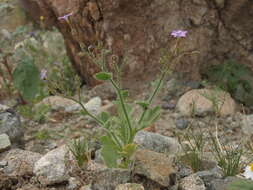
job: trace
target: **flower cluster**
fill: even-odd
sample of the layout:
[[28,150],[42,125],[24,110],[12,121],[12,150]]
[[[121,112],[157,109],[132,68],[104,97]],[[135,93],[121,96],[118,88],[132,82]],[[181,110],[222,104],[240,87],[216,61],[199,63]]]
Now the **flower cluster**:
[[171,36],[173,36],[175,38],[179,38],[186,37],[188,31],[180,30],[174,30],[171,32]]

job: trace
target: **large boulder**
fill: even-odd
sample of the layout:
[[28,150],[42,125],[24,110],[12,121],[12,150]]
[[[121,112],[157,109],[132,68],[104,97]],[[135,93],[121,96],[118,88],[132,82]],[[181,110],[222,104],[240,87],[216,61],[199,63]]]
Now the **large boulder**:
[[208,114],[213,113],[218,114],[222,116],[233,115],[235,112],[236,108],[236,104],[235,102],[228,93],[220,90],[204,89],[196,89],[189,91],[182,96],[180,98],[177,104],[177,108],[182,115],[189,116],[193,115],[204,116]]

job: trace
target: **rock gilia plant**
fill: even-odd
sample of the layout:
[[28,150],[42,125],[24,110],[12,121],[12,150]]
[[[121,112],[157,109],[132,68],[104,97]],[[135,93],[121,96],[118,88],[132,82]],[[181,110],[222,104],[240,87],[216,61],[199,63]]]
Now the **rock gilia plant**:
[[[116,92],[117,96],[115,103],[117,107],[117,114],[115,115],[105,112],[101,113],[97,116],[89,112],[82,103],[80,93],[78,100],[68,96],[66,96],[79,104],[83,108],[82,113],[94,119],[101,127],[105,133],[99,140],[102,146],[101,153],[105,163],[108,167],[115,168],[126,168],[131,167],[133,159],[132,159],[137,147],[137,146],[134,142],[134,138],[139,131],[152,125],[160,116],[160,106],[152,106],[153,99],[158,93],[166,76],[171,72],[172,68],[179,60],[183,56],[189,53],[180,53],[178,46],[180,39],[186,37],[187,31],[176,30],[170,34],[176,39],[176,44],[169,53],[165,52],[160,58],[161,68],[159,76],[155,83],[153,91],[148,99],[143,101],[135,101],[135,104],[139,105],[142,109],[142,114],[137,118],[132,104],[128,103],[128,91],[122,88],[119,81],[122,67],[115,63],[117,59],[117,56],[112,55],[110,51],[106,49],[100,44],[96,46],[90,46],[87,50],[80,53],[80,56],[86,55],[93,63],[99,66],[101,72],[96,73],[94,77],[98,80],[111,83]],[[107,62],[109,55],[113,58],[111,63]],[[108,69],[109,65],[114,71],[115,75]]]

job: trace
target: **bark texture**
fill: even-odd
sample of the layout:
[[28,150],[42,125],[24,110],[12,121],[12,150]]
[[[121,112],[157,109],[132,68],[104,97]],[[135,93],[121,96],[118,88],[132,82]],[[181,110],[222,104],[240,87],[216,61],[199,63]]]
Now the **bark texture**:
[[[68,53],[74,66],[82,77],[88,84],[93,85],[97,83],[93,78],[94,73],[99,69],[94,65],[84,56],[80,56],[80,51],[98,41],[103,41],[106,45],[110,49],[121,58],[126,54],[128,57],[128,64],[125,73],[126,78],[130,84],[137,84],[142,81],[152,78],[159,67],[158,62],[161,48],[172,46],[175,40],[168,36],[170,32],[175,29],[184,29],[189,31],[188,37],[180,43],[180,47],[184,50],[198,50],[199,54],[183,59],[178,66],[178,71],[192,79],[199,79],[199,69],[207,65],[222,63],[227,59],[232,58],[243,64],[248,64],[252,69],[253,53],[253,3],[249,0],[149,0],[45,0],[20,0],[35,20],[41,16],[45,17],[46,24],[56,26],[64,36]],[[69,23],[57,18],[72,12],[73,14],[69,19]]]

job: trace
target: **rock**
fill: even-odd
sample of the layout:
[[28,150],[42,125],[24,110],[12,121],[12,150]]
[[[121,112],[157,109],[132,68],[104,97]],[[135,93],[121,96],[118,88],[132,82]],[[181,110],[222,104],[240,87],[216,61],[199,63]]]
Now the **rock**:
[[250,136],[251,135],[253,134],[253,114],[249,115],[242,115],[241,118],[242,116],[242,121],[241,123],[242,129],[245,134]]
[[215,0],[216,5],[220,8],[224,8],[225,2],[225,0]]
[[188,120],[181,118],[180,118],[176,120],[175,123],[176,127],[181,130],[186,129],[187,128],[189,123]]
[[196,175],[192,174],[194,175],[191,175],[180,180],[179,186],[180,190],[206,190],[204,183],[201,179],[201,178]]
[[163,136],[163,135],[158,134],[145,131],[141,131],[137,133],[135,137],[134,142],[144,148],[150,150],[157,152],[163,153],[174,154],[179,153],[177,152],[181,151],[181,147],[177,140],[175,138]]
[[175,175],[175,171],[172,165],[172,161],[168,157],[163,154],[148,150],[140,149],[142,150],[137,150],[137,151],[135,155],[135,160],[134,173],[136,174],[143,175],[152,180],[158,183],[163,186],[170,186],[174,183],[175,184],[176,177]]
[[[44,100],[37,105],[44,104],[49,105],[54,110],[62,110],[66,112],[76,112],[82,110],[81,106],[79,104],[72,100],[58,96],[51,96],[44,99],[42,99]],[[100,108],[102,103],[102,100],[98,97],[94,97],[96,98],[93,98],[86,103],[84,105],[85,108],[90,112],[96,115],[100,112]]]
[[0,161],[0,168],[3,168],[8,165],[8,162],[6,161]]
[[141,184],[131,183],[127,183],[125,184],[121,184],[117,186],[115,190],[144,190],[144,188]]
[[92,190],[91,187],[90,183],[89,185],[82,186],[79,190]]
[[[100,98],[98,97],[96,97],[90,100],[85,104],[84,105],[85,108],[90,112],[96,115],[99,113],[99,109],[101,106],[102,102]],[[65,108],[65,111],[68,112],[73,112],[82,110],[81,106],[78,104],[76,103],[70,106]]]
[[223,175],[222,171],[218,168],[217,167],[210,170],[196,172],[194,175],[196,175],[202,179],[205,184],[205,185],[208,189],[211,185],[210,185],[213,180],[222,178],[223,176]]
[[[22,143],[24,135],[24,130],[22,126],[21,125],[20,118],[18,114],[14,112],[8,111],[0,111],[0,134],[2,134],[6,133],[9,137],[11,141],[11,143],[20,145]],[[1,108],[6,107],[4,106],[0,105]]]
[[200,88],[201,85],[199,81],[189,81],[185,84],[188,88],[189,87],[192,89],[196,89]]
[[36,161],[38,161],[42,156],[41,154],[29,151],[18,149],[11,149],[3,159],[4,162],[7,162],[7,167],[6,165],[3,169],[4,173],[10,175],[14,176],[18,176],[31,175],[33,172],[34,166]]
[[168,110],[166,109],[173,110],[176,106],[176,104],[174,103],[166,103],[162,104],[162,109]]
[[69,176],[68,175],[67,167],[66,165],[68,160],[67,159],[69,152],[68,148],[66,146],[62,146],[49,152],[40,159],[35,163],[34,172],[41,184],[46,185],[50,185],[63,182],[68,180]]
[[[182,96],[179,100],[177,104],[177,108],[182,115],[188,116],[195,115],[200,116],[204,116],[208,114],[209,113],[214,113],[217,107],[221,116],[233,115],[235,113],[236,105],[235,101],[233,100],[229,94],[223,91],[217,91],[209,89],[195,89],[190,91],[189,91]],[[213,102],[210,100],[212,99],[216,100]]]
[[228,190],[228,186],[230,183],[239,179],[240,179],[242,178],[234,177],[228,177],[224,179],[216,179],[210,182],[210,188],[207,190]]
[[71,176],[68,180],[68,183],[67,190],[76,190],[81,184],[76,178],[72,177]]
[[0,152],[4,151],[11,147],[11,143],[9,137],[9,136],[4,133],[5,134],[0,134]]
[[108,82],[104,82],[104,83],[98,85],[93,88],[89,91],[89,96],[91,97],[98,96],[102,98],[100,99],[107,100],[105,99],[110,100],[115,99],[117,95],[112,85]]
[[99,169],[95,170],[95,177],[93,181],[92,188],[90,189],[95,190],[104,190],[115,189],[117,185],[126,183],[130,181],[130,178],[131,174],[130,170],[121,169],[109,168],[101,168],[103,169]]

